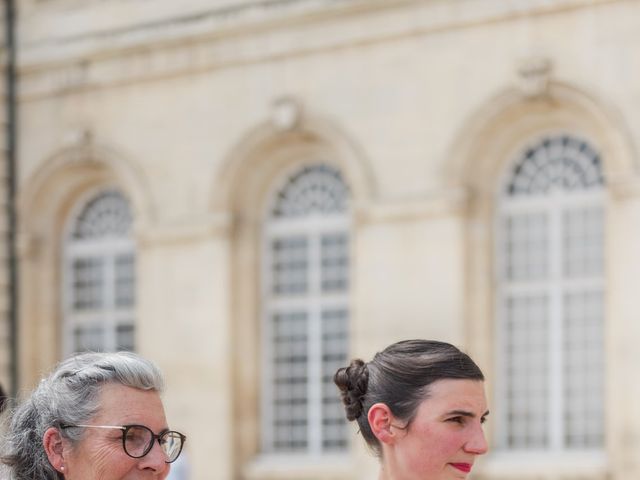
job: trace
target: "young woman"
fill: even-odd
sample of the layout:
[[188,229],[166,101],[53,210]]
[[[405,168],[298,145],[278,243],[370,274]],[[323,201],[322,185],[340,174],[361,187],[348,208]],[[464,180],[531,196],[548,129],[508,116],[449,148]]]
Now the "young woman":
[[482,426],[488,414],[484,389],[484,375],[468,355],[448,343],[423,340],[408,340],[393,344],[375,355],[372,361],[366,363],[359,359],[353,360],[349,366],[339,369],[333,379],[340,389],[348,420],[357,422],[364,439],[380,459],[379,480],[433,480],[464,479],[472,469],[476,457],[488,451]]

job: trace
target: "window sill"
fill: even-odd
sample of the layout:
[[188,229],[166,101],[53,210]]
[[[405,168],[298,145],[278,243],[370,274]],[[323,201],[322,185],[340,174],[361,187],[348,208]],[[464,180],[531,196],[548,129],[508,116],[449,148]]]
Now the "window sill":
[[601,450],[589,452],[500,452],[491,454],[484,458],[478,460],[475,479],[508,480],[523,480],[545,478],[553,478],[595,480],[601,480],[609,477],[609,465],[606,454]]
[[350,480],[354,478],[355,468],[353,461],[347,455],[339,454],[317,456],[311,455],[262,455],[257,457],[243,469],[243,478],[247,480]]

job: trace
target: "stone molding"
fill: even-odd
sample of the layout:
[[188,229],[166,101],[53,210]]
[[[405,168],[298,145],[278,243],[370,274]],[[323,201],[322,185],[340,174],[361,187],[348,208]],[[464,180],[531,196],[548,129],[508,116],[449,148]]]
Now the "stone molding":
[[[353,140],[353,136],[334,121],[316,114],[294,97],[285,96],[274,99],[271,105],[270,117],[248,130],[225,157],[211,184],[217,186],[212,193],[209,208],[210,212],[230,211],[235,213],[242,212],[250,217],[257,214],[252,206],[260,204],[273,186],[272,182],[280,178],[288,168],[295,168],[318,161],[331,164],[342,172],[351,190],[354,203],[368,203],[377,195],[374,177],[368,157],[362,146]],[[277,118],[282,113],[277,110],[282,106],[295,111],[285,115],[296,117],[279,127]]]
[[[363,45],[511,20],[518,17],[546,15],[570,9],[593,8],[594,0],[557,0],[551,4],[544,0],[533,0],[514,2],[493,2],[490,9],[472,0],[462,0],[453,7],[446,2],[421,2],[414,0],[288,0],[253,2],[234,10],[216,9],[188,16],[77,35],[23,41],[20,46],[19,71],[21,86],[19,94],[23,101],[86,89],[100,88],[273,60],[342,48]],[[595,0],[598,4],[615,3],[623,0]],[[329,19],[333,21],[329,36],[326,30]]]
[[90,129],[81,128],[70,132],[63,146],[50,155],[31,175],[22,182],[18,199],[19,214],[25,219],[22,228],[27,232],[33,233],[31,229],[41,220],[47,217],[43,210],[51,208],[54,203],[62,201],[60,193],[56,187],[57,182],[64,182],[68,189],[72,187],[86,189],[98,185],[116,185],[123,189],[131,201],[138,224],[144,225],[153,223],[155,219],[150,190],[146,177],[135,160],[121,151],[96,139]]
[[160,246],[184,244],[206,241],[223,237],[227,237],[231,234],[232,226],[232,215],[225,213],[219,213],[199,217],[187,218],[182,218],[178,221],[144,226],[144,228],[137,229],[135,236],[140,247],[151,246]]
[[636,199],[640,198],[640,179],[636,177],[632,178],[629,178],[625,176],[617,176],[605,178],[605,183],[612,195],[613,199],[621,201],[629,199]]
[[397,199],[381,201],[367,205],[355,205],[354,208],[356,225],[361,225],[396,222],[410,222],[445,216],[458,216],[466,214],[471,196],[468,189],[461,187],[454,187],[433,192],[429,195],[418,198]]
[[518,88],[506,89],[484,102],[461,126],[447,155],[451,160],[447,166],[446,175],[450,183],[464,185],[483,194],[483,198],[488,199],[494,192],[485,191],[487,185],[494,185],[494,179],[499,177],[504,167],[525,144],[540,136],[557,132],[568,132],[589,139],[603,157],[605,179],[629,179],[636,178],[640,169],[635,143],[622,114],[618,109],[596,94],[583,87],[551,79],[546,86],[542,97],[529,98]]

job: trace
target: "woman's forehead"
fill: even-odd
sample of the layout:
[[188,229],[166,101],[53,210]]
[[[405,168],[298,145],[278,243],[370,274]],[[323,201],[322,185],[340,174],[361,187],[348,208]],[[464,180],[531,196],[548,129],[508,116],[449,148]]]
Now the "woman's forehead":
[[486,410],[486,398],[484,388],[484,382],[480,380],[456,379],[443,379],[435,382],[429,386],[429,393],[425,402],[429,402],[432,406],[438,405],[444,408],[458,409],[463,407],[483,410]]
[[158,392],[151,390],[142,390],[115,383],[104,384],[101,390],[100,397],[100,404],[98,416],[107,421],[123,423],[138,423],[144,420],[151,420],[163,422],[165,417],[163,405]]

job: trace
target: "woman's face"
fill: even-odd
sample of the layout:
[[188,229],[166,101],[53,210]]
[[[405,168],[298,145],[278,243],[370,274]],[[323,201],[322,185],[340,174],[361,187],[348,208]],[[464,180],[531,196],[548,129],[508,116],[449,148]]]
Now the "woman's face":
[[[88,428],[84,431],[82,440],[74,446],[65,448],[64,475],[66,480],[121,480],[164,479],[169,473],[169,464],[165,463],[165,456],[156,440],[147,456],[139,458],[133,458],[124,453],[121,430]],[[102,389],[100,401],[101,408],[94,418],[87,423],[91,425],[118,426],[133,424],[148,426],[156,435],[168,428],[162,403],[157,392],[140,390],[118,384],[106,384]]]
[[391,445],[386,445],[383,452],[383,470],[388,469],[388,478],[403,480],[437,480],[464,479],[471,470],[476,457],[487,452],[487,445],[483,431],[482,424],[488,414],[483,381],[446,379],[431,384],[429,397],[421,403],[414,419],[406,428],[391,427],[396,439]]

